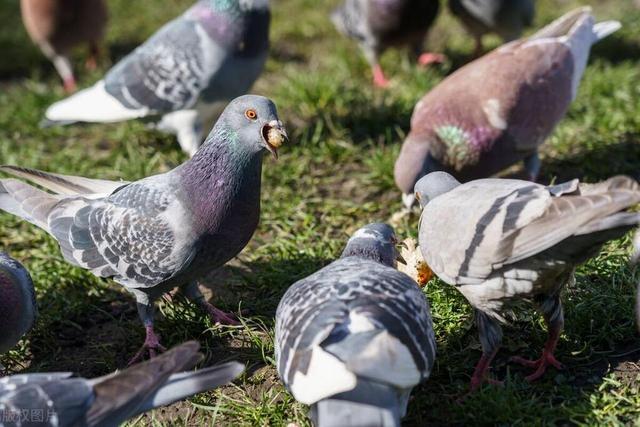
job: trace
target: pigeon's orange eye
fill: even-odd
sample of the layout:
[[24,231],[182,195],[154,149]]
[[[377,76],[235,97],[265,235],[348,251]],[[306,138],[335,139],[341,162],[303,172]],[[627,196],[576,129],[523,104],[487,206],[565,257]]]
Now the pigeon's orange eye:
[[248,119],[253,120],[254,120],[257,118],[257,114],[255,110],[253,109],[249,109],[245,111],[245,115]]

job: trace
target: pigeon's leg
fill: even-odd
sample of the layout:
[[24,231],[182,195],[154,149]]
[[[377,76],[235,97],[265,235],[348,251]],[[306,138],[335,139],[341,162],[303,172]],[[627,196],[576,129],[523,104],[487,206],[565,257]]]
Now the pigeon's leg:
[[527,173],[527,178],[534,183],[537,179],[540,170],[541,162],[537,151],[536,151],[524,159],[524,167]]
[[542,352],[541,358],[537,360],[530,360],[519,357],[513,357],[509,360],[530,368],[535,369],[534,373],[524,378],[530,382],[539,379],[545,372],[549,365],[553,366],[557,369],[562,369],[562,364],[555,358],[554,353],[562,330],[564,326],[564,321],[563,310],[559,295],[553,295],[545,298],[540,305],[541,310],[548,328],[549,335]]
[[490,317],[486,314],[476,309],[475,312],[476,318],[476,322],[479,332],[479,336],[483,351],[482,355],[476,366],[471,379],[470,392],[474,392],[486,381],[492,384],[502,384],[499,381],[488,379],[487,376],[491,363],[497,352],[501,344],[502,338],[502,330],[497,320]]
[[148,353],[150,358],[156,357],[157,353],[166,351],[166,348],[160,344],[160,338],[154,331],[153,320],[155,307],[152,301],[145,295],[136,293],[137,305],[139,316],[145,326],[146,334],[145,342],[140,349],[129,362],[129,366],[139,362],[144,359],[146,353]]
[[478,34],[474,36],[474,38],[475,46],[473,56],[476,59],[482,56],[484,52],[484,50],[482,40],[482,34]]
[[191,282],[182,289],[183,292],[186,297],[193,302],[210,316],[212,323],[230,325],[238,325],[240,324],[233,314],[224,312],[224,311],[218,309],[208,302],[206,300],[200,290],[199,290],[197,282]]
[[440,64],[446,61],[446,57],[444,54],[429,52],[422,52],[418,58],[418,64],[424,67],[428,66],[432,64]]
[[93,41],[89,43],[89,55],[85,63],[85,68],[90,71],[94,71],[97,69],[100,50],[97,42]]
[[190,110],[183,110],[177,111],[164,115],[158,124],[157,129],[175,134],[182,150],[192,157],[198,149],[203,139],[202,128],[198,111],[194,109]]
[[373,78],[373,85],[380,88],[384,88],[388,86],[390,82],[385,76],[383,71],[379,63],[379,57],[380,53],[378,48],[372,43],[364,42],[361,46],[365,57],[367,61],[370,65],[372,70]]
[[52,46],[49,43],[43,42],[40,47],[45,56],[51,60],[56,70],[62,79],[65,91],[68,93],[75,92],[77,88],[76,82],[74,77],[71,63],[68,57],[60,54],[54,50]]
[[376,62],[372,67],[373,78],[373,82],[376,87],[383,88],[388,87],[388,86],[390,82],[389,81],[384,74],[384,73],[380,65]]
[[426,33],[425,36],[418,38],[412,46],[412,51],[415,56],[417,62],[419,66],[426,67],[432,64],[438,64],[443,63],[447,59],[444,54],[429,52],[424,52],[423,50],[424,38],[426,37]]

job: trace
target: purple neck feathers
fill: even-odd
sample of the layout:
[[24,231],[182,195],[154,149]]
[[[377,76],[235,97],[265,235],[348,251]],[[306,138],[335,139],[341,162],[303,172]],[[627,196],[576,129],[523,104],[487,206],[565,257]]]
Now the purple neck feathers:
[[185,163],[177,170],[188,199],[186,203],[192,207],[196,232],[214,234],[233,206],[259,206],[261,180],[262,152],[254,149],[250,145],[239,140],[238,135],[231,131],[224,131],[224,125],[219,122],[213,130],[205,143],[192,159]]

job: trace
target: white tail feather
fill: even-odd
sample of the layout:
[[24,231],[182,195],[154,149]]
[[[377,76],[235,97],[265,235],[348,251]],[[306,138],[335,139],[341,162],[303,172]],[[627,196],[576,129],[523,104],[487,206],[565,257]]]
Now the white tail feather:
[[83,90],[73,95],[50,106],[45,113],[45,118],[50,121],[57,122],[92,122],[107,123],[128,120],[146,116],[149,112],[147,108],[133,109],[129,109],[124,106],[115,98],[105,91],[105,82],[101,80],[91,87]]
[[595,40],[597,41],[601,40],[622,28],[622,24],[618,21],[610,20],[612,21],[605,21],[596,23],[593,27],[593,32],[595,36]]

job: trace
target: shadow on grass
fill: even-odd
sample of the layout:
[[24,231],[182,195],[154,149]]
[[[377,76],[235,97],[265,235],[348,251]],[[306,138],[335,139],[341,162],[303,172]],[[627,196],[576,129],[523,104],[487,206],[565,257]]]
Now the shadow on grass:
[[593,46],[590,57],[596,59],[603,59],[613,64],[617,64],[621,62],[640,59],[640,44],[624,38],[617,34],[613,34],[597,43]]
[[[224,310],[236,312],[238,307],[248,308],[248,313],[243,313],[243,320],[249,327],[212,326],[205,315],[178,293],[168,295],[156,303],[156,330],[165,346],[169,348],[188,340],[198,340],[206,357],[205,366],[236,358],[252,367],[263,365],[264,344],[269,343],[268,334],[273,327],[276,308],[281,296],[292,283],[327,264],[326,260],[305,257],[291,260],[279,260],[241,264],[236,261],[210,274],[202,282],[205,294],[213,304]],[[112,281],[112,285],[96,293],[83,284],[73,287],[64,298],[71,304],[81,301],[84,309],[79,314],[50,313],[45,304],[40,307],[41,317],[30,338],[31,362],[24,372],[71,371],[90,378],[106,374],[116,369],[124,368],[144,340],[144,331],[138,317],[134,298]],[[42,302],[61,298],[57,289],[44,290],[40,297]],[[14,373],[23,369],[18,365],[9,364]]]
[[557,176],[557,183],[577,178],[592,181],[603,180],[615,175],[622,174],[630,175],[636,179],[640,179],[640,171],[637,165],[637,161],[640,157],[640,141],[634,136],[628,136],[624,140],[611,144],[603,144],[593,147],[585,147],[578,152],[574,152],[562,156],[543,159],[541,170],[541,177],[544,183]]
[[[615,372],[617,382],[635,387],[640,370],[637,364],[640,354],[640,347],[635,334],[624,335],[621,330],[633,330],[632,303],[617,307],[614,321],[597,321],[599,310],[608,310],[608,304],[599,300],[607,291],[595,292],[585,284],[584,289],[572,289],[573,298],[564,298],[569,305],[565,331],[556,354],[565,367],[560,371],[550,367],[540,380],[529,385],[524,378],[531,370],[509,362],[510,356],[539,358],[547,333],[537,322],[525,321],[530,316],[540,317],[537,312],[526,310],[517,312],[518,320],[504,328],[504,341],[492,366],[491,377],[505,381],[504,386],[487,386],[459,402],[468,390],[470,377],[481,354],[475,325],[471,326],[471,318],[448,338],[446,346],[439,345],[436,367],[430,379],[414,391],[406,425],[438,425],[499,424],[510,425],[524,419],[538,419],[552,425],[574,424],[580,417],[590,413],[594,393],[599,393],[605,377]],[[633,301],[634,291],[632,287],[624,287],[617,296],[618,300]]]

